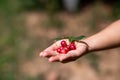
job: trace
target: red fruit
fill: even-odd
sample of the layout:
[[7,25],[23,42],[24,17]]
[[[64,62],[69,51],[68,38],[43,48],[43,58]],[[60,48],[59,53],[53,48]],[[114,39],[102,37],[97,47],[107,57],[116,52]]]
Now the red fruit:
[[66,54],[67,53],[65,49],[62,49],[60,54]]
[[66,54],[69,50],[70,51],[69,47],[65,47],[64,49],[66,52]]
[[61,50],[65,48],[62,46],[59,47]]
[[73,40],[70,45],[75,45],[75,42]]
[[70,51],[69,46],[70,45],[67,45],[66,48],[68,48]]
[[72,50],[75,50],[76,48],[75,44],[73,43],[71,43],[69,47],[71,51]]
[[59,53],[61,53],[61,49],[59,48],[58,48],[55,50]]
[[70,45],[67,45],[66,41],[64,40],[61,41],[61,46],[55,50],[60,54],[66,54],[71,50],[75,50],[76,49],[75,42],[73,40]]
[[61,46],[64,47],[68,46],[67,45],[66,41],[62,40],[61,42]]

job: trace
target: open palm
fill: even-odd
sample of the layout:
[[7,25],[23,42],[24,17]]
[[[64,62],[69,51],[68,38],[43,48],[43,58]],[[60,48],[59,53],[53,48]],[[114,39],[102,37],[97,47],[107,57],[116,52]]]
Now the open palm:
[[[49,47],[45,49],[45,50],[40,53],[40,56],[48,58],[49,61],[52,62],[56,62],[57,61],[65,63],[68,62],[73,61],[77,59],[86,53],[87,47],[85,44],[77,42],[75,42],[76,48],[77,49],[69,51],[67,54],[59,54],[56,50],[59,46],[61,42],[61,40],[58,41],[54,43]],[[69,42],[66,38],[65,40],[67,43],[68,45],[69,43]]]

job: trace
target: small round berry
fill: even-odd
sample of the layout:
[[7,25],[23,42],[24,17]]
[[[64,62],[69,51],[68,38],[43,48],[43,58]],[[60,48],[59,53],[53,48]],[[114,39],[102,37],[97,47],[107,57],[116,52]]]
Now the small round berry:
[[60,54],[66,54],[66,50],[64,49],[62,49]]
[[61,53],[61,49],[59,48],[58,48],[55,50],[59,53]]
[[71,50],[67,47],[66,47],[63,49],[67,52],[66,53]]
[[64,39],[63,41],[62,39],[61,44],[62,47],[66,47],[67,45],[66,41]]
[[70,48],[69,46],[70,50],[75,50],[76,48],[77,47],[73,44],[70,44]]
[[75,42],[73,40],[70,45],[75,45]]
[[66,46],[70,51],[69,46],[69,45]]
[[59,47],[61,50],[65,48],[62,46]]

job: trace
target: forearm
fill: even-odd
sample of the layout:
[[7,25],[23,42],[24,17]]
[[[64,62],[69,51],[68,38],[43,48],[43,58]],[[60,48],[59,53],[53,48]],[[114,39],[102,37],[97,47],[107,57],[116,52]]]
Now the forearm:
[[120,46],[120,20],[117,21],[110,25],[108,27],[94,35],[87,38],[82,41],[86,42],[89,46],[89,51],[93,51],[106,49],[114,47]]

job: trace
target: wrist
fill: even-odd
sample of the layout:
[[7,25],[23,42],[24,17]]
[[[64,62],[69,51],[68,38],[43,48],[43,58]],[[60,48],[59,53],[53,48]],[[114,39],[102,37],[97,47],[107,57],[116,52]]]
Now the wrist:
[[89,50],[89,46],[86,42],[81,40],[79,41],[76,40],[76,46],[77,44],[79,48],[80,47],[83,46],[85,49],[85,53],[91,52]]

